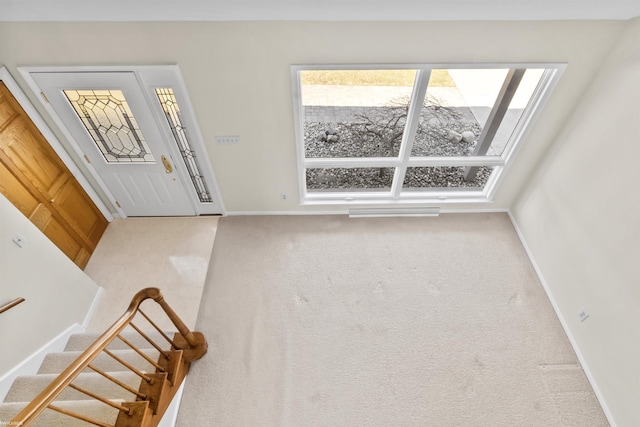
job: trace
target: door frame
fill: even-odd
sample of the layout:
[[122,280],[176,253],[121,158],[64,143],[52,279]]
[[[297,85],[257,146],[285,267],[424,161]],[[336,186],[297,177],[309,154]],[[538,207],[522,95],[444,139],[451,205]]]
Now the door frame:
[[157,110],[151,102],[150,90],[156,87],[163,86],[173,88],[181,110],[185,112],[184,116],[190,131],[190,144],[200,160],[198,166],[212,196],[214,203],[202,203],[188,185],[191,179],[184,165],[180,160],[181,155],[176,144],[172,144],[170,138],[166,141],[172,157],[176,159],[174,166],[182,181],[185,185],[185,189],[196,215],[209,214],[216,214],[227,215],[221,198],[219,189],[197,120],[181,73],[178,65],[150,65],[148,66],[55,66],[17,67],[18,70],[31,90],[52,119],[88,172],[93,180],[108,199],[111,205],[111,210],[116,212],[118,217],[127,218],[126,214],[95,169],[85,156],[84,152],[51,105],[41,96],[41,91],[31,73],[50,73],[61,72],[65,73],[82,72],[130,72],[134,74],[146,99],[152,114],[157,118]]
[[[135,74],[131,72],[80,72],[56,73],[31,73],[45,97],[76,142],[102,181],[119,203],[119,207],[129,216],[194,216],[198,214],[193,201],[189,196],[189,191],[193,191],[193,182],[187,182],[179,173],[179,163],[183,160],[174,156],[171,144],[184,143],[186,138],[192,136],[176,132],[171,139],[164,131],[163,126],[178,124],[166,119],[179,120],[186,127],[184,117],[175,114],[167,115],[162,108],[157,109],[162,116],[156,115],[151,107],[161,104],[154,88],[152,93],[155,97],[149,100]],[[133,151],[133,159],[118,156],[118,148],[138,150],[145,157],[136,159],[137,151]],[[123,147],[119,147],[111,138],[110,125],[115,128],[116,139],[124,138]],[[73,104],[72,99],[82,102],[83,96],[87,96],[87,110],[83,113],[83,106]],[[105,118],[99,112],[101,108],[114,109],[114,116],[107,114]],[[115,98],[99,98],[114,90]],[[118,115],[119,108],[123,109],[124,117]],[[112,147],[115,151],[112,158],[109,151]],[[70,99],[67,90],[74,94]],[[118,108],[118,102],[124,103]]]
[[43,136],[84,190],[109,223],[115,218],[111,211],[97,193],[75,162],[36,109],[5,66],[0,67],[0,81],[2,81]]

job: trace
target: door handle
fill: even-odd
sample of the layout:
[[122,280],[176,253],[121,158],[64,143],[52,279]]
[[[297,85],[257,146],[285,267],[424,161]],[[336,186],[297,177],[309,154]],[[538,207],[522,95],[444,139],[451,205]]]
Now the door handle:
[[171,164],[165,155],[162,155],[161,158],[163,164],[165,168],[166,173],[169,174],[173,172],[173,169]]

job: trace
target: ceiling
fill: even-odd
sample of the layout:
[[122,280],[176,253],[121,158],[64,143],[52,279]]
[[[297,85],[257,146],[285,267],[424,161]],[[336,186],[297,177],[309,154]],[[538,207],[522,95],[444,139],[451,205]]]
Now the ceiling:
[[0,21],[278,21],[466,21],[489,20],[626,20],[640,15],[640,0],[170,0],[0,0]]

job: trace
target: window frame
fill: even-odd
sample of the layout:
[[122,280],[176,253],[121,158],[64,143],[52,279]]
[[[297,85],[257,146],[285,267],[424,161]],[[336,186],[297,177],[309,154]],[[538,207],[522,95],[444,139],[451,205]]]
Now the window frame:
[[[551,94],[566,66],[564,63],[425,63],[411,64],[307,64],[291,66],[292,91],[300,204],[305,205],[371,205],[419,204],[486,203],[492,202],[496,192],[522,143]],[[416,77],[409,106],[407,123],[398,156],[388,157],[305,158],[304,122],[300,71],[343,70],[399,70],[416,69]],[[540,80],[515,127],[501,155],[445,157],[411,157],[411,151],[424,97],[427,91],[431,71],[435,69],[531,69],[544,69]],[[365,168],[394,167],[394,175],[390,191],[339,191],[311,192],[307,190],[306,168],[337,168]],[[407,167],[435,167],[439,166],[489,166],[494,168],[482,190],[436,190],[432,189],[401,191]]]

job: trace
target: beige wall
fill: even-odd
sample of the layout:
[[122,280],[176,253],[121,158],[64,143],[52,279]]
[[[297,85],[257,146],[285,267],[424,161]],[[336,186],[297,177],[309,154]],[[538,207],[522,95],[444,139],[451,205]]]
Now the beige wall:
[[[0,60],[27,91],[17,72],[17,66],[55,65],[180,64],[228,212],[306,212],[320,209],[299,206],[290,75],[290,64],[319,63],[504,62],[565,62],[569,64],[555,92],[508,173],[494,203],[483,208],[512,209],[549,288],[606,401],[620,426],[640,424],[636,399],[640,392],[640,343],[635,313],[639,312],[640,290],[632,263],[640,258],[636,240],[640,234],[639,200],[636,180],[640,145],[639,75],[638,40],[640,22],[596,22],[306,23],[0,23]],[[240,135],[240,145],[218,146],[213,142],[215,135]],[[577,312],[585,306],[591,315],[583,324],[578,321]],[[289,195],[287,202],[280,199],[281,192]],[[480,207],[455,205],[459,209]]]
[[[100,288],[56,247],[22,214],[0,193],[0,305],[22,296],[26,301],[0,315],[0,377],[31,355],[74,324],[82,325]],[[21,235],[27,241],[21,249],[11,240],[15,234]]]
[[[640,311],[640,276],[638,272],[640,257],[640,193],[638,185],[638,172],[640,168],[640,18],[629,23],[627,30],[583,96],[575,103],[574,110],[542,164],[513,208],[513,214],[522,231],[552,295],[618,425],[623,426],[640,425],[640,409],[637,400],[640,395],[640,333],[637,316]],[[591,317],[580,323],[577,313],[585,307]]]
[[[568,67],[555,93],[510,171],[493,204],[479,206],[485,209],[507,209],[552,140],[624,26],[623,22],[555,22],[347,23],[112,23],[0,23],[0,60],[28,93],[15,67],[43,65],[148,64],[178,63],[183,72],[228,212],[300,212],[320,209],[299,206],[290,70],[292,64],[317,63],[514,62],[569,62]],[[240,145],[221,146],[214,143],[214,135],[240,135]],[[336,210],[344,207],[331,206],[322,209]],[[286,201],[281,200],[281,192],[289,196]],[[479,207],[456,205],[456,209]]]

